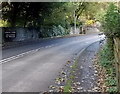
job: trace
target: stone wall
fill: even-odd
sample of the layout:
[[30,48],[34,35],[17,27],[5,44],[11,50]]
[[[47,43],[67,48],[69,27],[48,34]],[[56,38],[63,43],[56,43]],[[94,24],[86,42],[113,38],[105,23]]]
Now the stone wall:
[[67,34],[65,30],[62,26],[58,25],[60,26],[43,27],[39,28],[21,28],[17,27],[13,28],[2,28],[2,38],[3,42],[2,40],[3,43],[6,42],[20,41],[29,40],[35,40],[39,38],[51,37],[56,36],[62,36],[66,34]]
[[[2,28],[2,38],[3,42],[12,41],[20,41],[32,39],[38,39],[38,31],[34,29],[22,28]],[[13,34],[16,36],[12,37],[7,37],[13,35],[11,34],[14,30],[15,33]],[[8,32],[11,32],[9,35]]]
[[24,28],[17,28],[16,31],[16,38],[12,41],[20,41],[32,39],[38,39],[38,31],[34,29],[28,30],[30,29]]

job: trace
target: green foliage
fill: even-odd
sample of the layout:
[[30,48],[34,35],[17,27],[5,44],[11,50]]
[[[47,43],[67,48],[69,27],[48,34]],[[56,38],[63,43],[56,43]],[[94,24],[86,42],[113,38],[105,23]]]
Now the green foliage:
[[[83,25],[83,23],[81,21],[77,21],[76,24],[77,27],[79,27]],[[71,24],[70,22],[70,26],[74,26],[74,25],[73,21]]]
[[107,76],[106,81],[106,85],[109,87],[107,91],[110,92],[117,92],[117,84],[116,73],[114,61],[114,57],[113,52],[110,48],[109,45],[111,44],[109,43],[107,44],[106,44],[100,52],[99,55],[99,59],[101,66],[103,66],[106,70]]
[[107,39],[107,44],[100,53],[100,64],[104,67],[105,67],[108,77],[106,79],[106,85],[109,87],[107,91],[110,92],[117,92],[117,85],[116,72],[114,58],[114,51],[113,47],[114,43],[113,38],[116,37],[120,37],[120,15],[119,10],[120,10],[116,5],[116,3],[110,3],[110,4],[104,16],[103,21],[103,27],[104,31],[108,38]]
[[2,2],[2,19],[5,20],[6,20],[11,23],[11,26],[14,27],[18,26],[21,27],[28,27],[30,26],[37,27],[41,26],[46,18],[47,17],[48,17],[53,13],[54,9],[56,9],[61,7],[65,4],[64,3],[46,2],[9,2],[11,3],[6,2]]
[[10,23],[8,21],[0,20],[0,27],[9,27],[10,25]]
[[107,92],[109,92],[113,94],[119,94],[117,93],[118,91],[117,87],[111,87],[107,89]]
[[64,35],[65,34],[65,30],[60,24],[57,28],[57,26],[53,26],[53,32],[55,36],[60,35]]
[[60,36],[69,34],[65,32],[67,31],[60,25],[58,26],[52,26],[48,27],[48,26],[41,27],[40,31],[39,32],[39,37],[42,38],[49,37],[57,36],[61,35]]
[[106,80],[106,85],[109,86],[116,86],[117,84],[117,80],[116,79],[112,77],[108,77]]
[[96,19],[100,21],[102,20],[103,16],[104,15],[109,4],[108,2],[91,2],[93,3],[88,3],[82,13],[82,16],[83,18],[88,20],[89,18],[89,20],[92,19]]
[[107,44],[101,51],[100,54],[100,59],[101,61],[100,62],[102,66],[106,67],[110,67],[112,65],[113,61],[113,54],[112,56],[113,53],[109,48]]
[[104,30],[106,34],[106,35],[112,37],[110,36],[114,37],[118,36],[116,37],[120,36],[120,15],[119,11],[120,9],[118,9],[118,7],[113,3],[111,3],[104,17]]
[[[75,10],[76,10],[76,16],[78,16],[79,17],[83,9],[86,5],[86,3],[82,3],[76,2],[77,3],[69,2],[9,2],[11,3],[6,2],[2,2],[2,18],[3,20],[7,20],[11,25],[11,27],[34,27],[47,26],[51,26],[55,25],[56,26],[60,25],[65,28],[69,28],[70,27],[70,23],[73,23],[74,19],[73,15]],[[79,20],[78,23],[77,21],[78,25],[79,25]]]
[[58,32],[61,34],[59,35],[64,35],[65,34],[65,30],[60,24],[58,27]]
[[64,87],[64,94],[66,91],[66,93],[71,91],[71,84],[72,84],[71,80],[68,80],[66,85]]

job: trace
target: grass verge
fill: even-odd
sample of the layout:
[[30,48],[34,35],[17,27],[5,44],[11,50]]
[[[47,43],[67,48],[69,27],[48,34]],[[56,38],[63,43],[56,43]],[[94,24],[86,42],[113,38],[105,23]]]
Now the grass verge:
[[104,44],[104,46],[101,50],[99,54],[99,62],[101,66],[105,68],[107,77],[106,76],[105,83],[107,87],[108,87],[106,92],[117,92],[117,84],[116,75],[115,66],[114,57],[113,53],[109,47],[107,43],[105,46]]
[[75,78],[75,74],[74,76],[75,70],[76,70],[78,65],[78,62],[77,59],[71,67],[71,69],[70,74],[65,86],[64,87],[64,92],[72,92],[72,87],[73,81]]

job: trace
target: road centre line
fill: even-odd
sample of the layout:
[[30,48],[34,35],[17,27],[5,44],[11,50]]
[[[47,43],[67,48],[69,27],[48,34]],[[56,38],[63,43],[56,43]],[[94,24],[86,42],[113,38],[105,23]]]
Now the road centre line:
[[29,54],[30,53],[34,53],[40,50],[40,49],[53,47],[55,45],[49,45],[51,46],[47,46],[43,47],[33,50],[28,51],[17,55],[15,56],[10,57],[2,60],[0,60],[0,64],[4,64],[5,63],[16,59],[24,56],[25,55]]
[[[45,48],[49,48],[57,45],[58,44],[52,44],[52,45],[39,48],[32,50],[19,54],[15,56],[10,57],[2,60],[0,60],[0,64],[4,64],[5,63],[16,59],[24,56],[25,55],[29,54],[30,53],[34,53],[40,50],[41,49]],[[96,37],[88,38],[87,38],[79,42],[85,42],[83,41],[89,40],[97,37],[95,36]]]

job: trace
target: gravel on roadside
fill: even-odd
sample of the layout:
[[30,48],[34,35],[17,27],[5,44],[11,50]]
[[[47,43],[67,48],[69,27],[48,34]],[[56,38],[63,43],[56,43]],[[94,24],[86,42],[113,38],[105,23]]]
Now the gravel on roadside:
[[[55,84],[50,86],[49,87],[49,91],[47,92],[73,92],[71,93],[78,92],[104,92],[106,91],[106,87],[104,83],[105,71],[101,68],[97,62],[97,54],[100,48],[100,46],[99,42],[95,42],[97,43],[94,43],[88,47],[80,54],[79,59],[74,57],[71,61],[67,61],[64,68],[63,67],[61,73],[60,71],[58,76],[55,80]],[[75,60],[78,59],[78,61]]]

